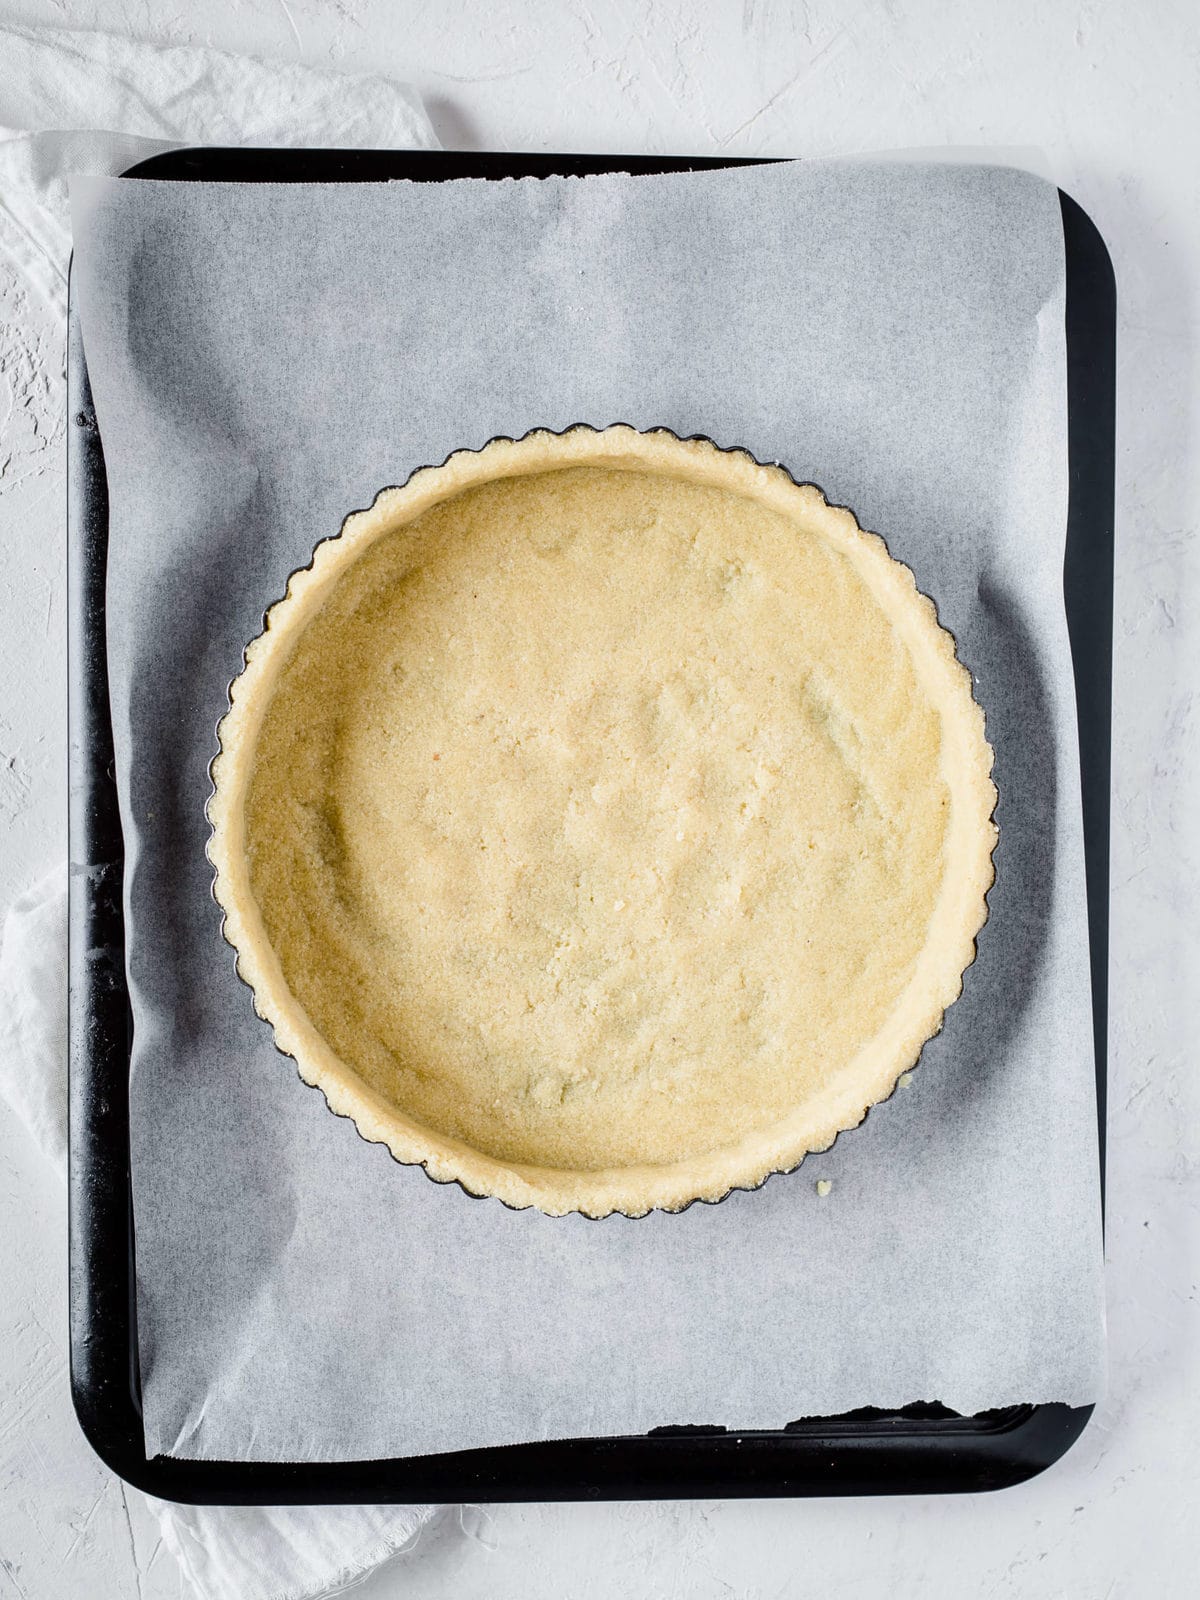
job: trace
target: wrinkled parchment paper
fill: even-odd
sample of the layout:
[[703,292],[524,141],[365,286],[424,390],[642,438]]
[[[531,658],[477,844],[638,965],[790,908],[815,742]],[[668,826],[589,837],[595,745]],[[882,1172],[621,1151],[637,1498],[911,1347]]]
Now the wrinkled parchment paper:
[[[264,1460],[363,1458],[702,1422],[754,1429],[854,1407],[936,1399],[964,1412],[1017,1401],[1094,1400],[1102,1379],[1102,1315],[1096,1131],[1077,752],[1061,570],[1067,497],[1063,250],[1057,195],[1044,181],[1004,168],[825,163],[653,177],[337,186],[249,186],[90,179],[75,186],[75,283],[112,495],[107,641],[127,853],[128,964],[136,1027],[131,1090],[141,1367],[148,1452]],[[701,431],[819,483],[912,566],[975,674],[995,750],[1001,836],[990,916],[963,994],[909,1086],[796,1174],[676,1216],[546,1219],[438,1186],[359,1138],[275,1051],[221,939],[205,853],[207,765],[240,652],[311,547],[383,487],[460,447],[580,420]]]

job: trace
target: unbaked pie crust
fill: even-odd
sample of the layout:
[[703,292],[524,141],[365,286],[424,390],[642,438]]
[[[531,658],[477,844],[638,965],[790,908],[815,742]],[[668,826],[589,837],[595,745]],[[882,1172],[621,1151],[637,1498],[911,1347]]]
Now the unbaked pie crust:
[[677,1209],[794,1167],[888,1096],[958,995],[985,913],[995,839],[991,754],[968,673],[909,570],[817,489],[711,442],[618,426],[495,441],[384,491],[294,574],[232,685],[209,802],[214,888],[241,974],[281,1048],[363,1134],[439,1180],[552,1214]]

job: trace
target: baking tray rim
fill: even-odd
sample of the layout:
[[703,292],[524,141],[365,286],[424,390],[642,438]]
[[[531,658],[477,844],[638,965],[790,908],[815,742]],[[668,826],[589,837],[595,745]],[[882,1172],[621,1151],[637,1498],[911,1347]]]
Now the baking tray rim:
[[[72,1396],[81,1427],[96,1453],[123,1479],[164,1498],[194,1503],[294,1503],[367,1500],[536,1499],[963,1492],[1017,1484],[1052,1465],[1081,1434],[1095,1408],[1024,1404],[963,1419],[929,1404],[804,1420],[775,1431],[734,1431],[696,1426],[653,1430],[649,1435],[536,1442],[438,1455],[351,1462],[274,1463],[199,1461],[145,1456],[137,1362],[132,1201],[129,1186],[128,1098],[94,1082],[97,986],[107,1004],[108,1044],[128,1071],[129,1018],[122,942],[94,941],[100,923],[122,909],[122,851],[119,815],[96,816],[96,776],[80,790],[75,780],[81,762],[95,762],[95,746],[76,731],[111,734],[104,655],[103,552],[81,548],[80,518],[107,516],[107,491],[76,311],[70,310],[68,467],[71,902],[70,1299]],[[1096,1056],[1101,1197],[1103,1201],[1107,931],[1108,766],[1111,683],[1113,400],[1115,349],[1115,285],[1109,255],[1094,224],[1070,196],[1059,190],[1068,260],[1067,316],[1070,504],[1064,579],[1079,711]],[[124,177],[247,182],[441,180],[453,178],[700,170],[763,164],[766,158],[615,156],[388,151],[321,151],[199,147],[165,152],[129,169]],[[103,1235],[114,1274],[108,1293],[98,1295],[96,1245]],[[1083,474],[1079,460],[1090,444],[1102,456],[1100,473]],[[103,1142],[124,1123],[124,1157]],[[78,980],[78,952],[103,951]],[[104,758],[98,788],[113,790],[111,764]],[[1085,524],[1093,543],[1083,560],[1079,534]],[[78,864],[74,846],[81,837],[91,846]],[[1094,643],[1090,678],[1080,664]],[[123,1002],[122,1037],[112,1027]]]

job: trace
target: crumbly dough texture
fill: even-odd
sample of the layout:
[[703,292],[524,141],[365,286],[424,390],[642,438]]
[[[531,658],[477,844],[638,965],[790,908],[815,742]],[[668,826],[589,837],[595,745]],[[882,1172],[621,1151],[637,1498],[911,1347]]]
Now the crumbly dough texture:
[[968,675],[909,571],[814,488],[707,442],[613,426],[491,442],[384,492],[295,574],[232,687],[209,804],[216,895],[258,1012],[334,1110],[435,1178],[553,1214],[670,1209],[756,1183],[828,1144],[894,1088],[957,995],[985,914],[995,838],[991,754]]

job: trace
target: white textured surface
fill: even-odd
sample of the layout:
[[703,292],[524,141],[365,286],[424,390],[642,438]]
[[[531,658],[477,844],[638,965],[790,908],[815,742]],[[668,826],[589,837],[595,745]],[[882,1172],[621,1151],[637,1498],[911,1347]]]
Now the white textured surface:
[[[1198,1086],[1194,1027],[1200,858],[1196,842],[1200,446],[1198,432],[1200,199],[1192,148],[1200,104],[1200,32],[1192,0],[1065,0],[965,6],[949,0],[691,3],[422,4],[415,0],[223,0],[188,9],[160,0],[72,0],[71,23],[396,74],[423,89],[447,146],[802,154],[947,144],[1043,146],[1056,176],[1092,213],[1113,250],[1121,296],[1109,1235],[1110,1396],[1074,1452],[1041,1480],[986,1500],[495,1508],[466,1535],[453,1517],[358,1592],[366,1600],[395,1596],[526,1597],[850,1595],[1095,1600],[1192,1594],[1200,1542],[1191,1502],[1200,1468]],[[0,1596],[46,1600],[183,1595],[178,1571],[77,1436],[65,1385],[64,1214],[55,1183],[20,1131],[0,1122]],[[61,854],[64,794],[61,362],[57,332],[8,299],[0,319],[20,322],[22,356],[0,379],[0,902]],[[62,22],[65,0],[0,0],[4,20]]]

